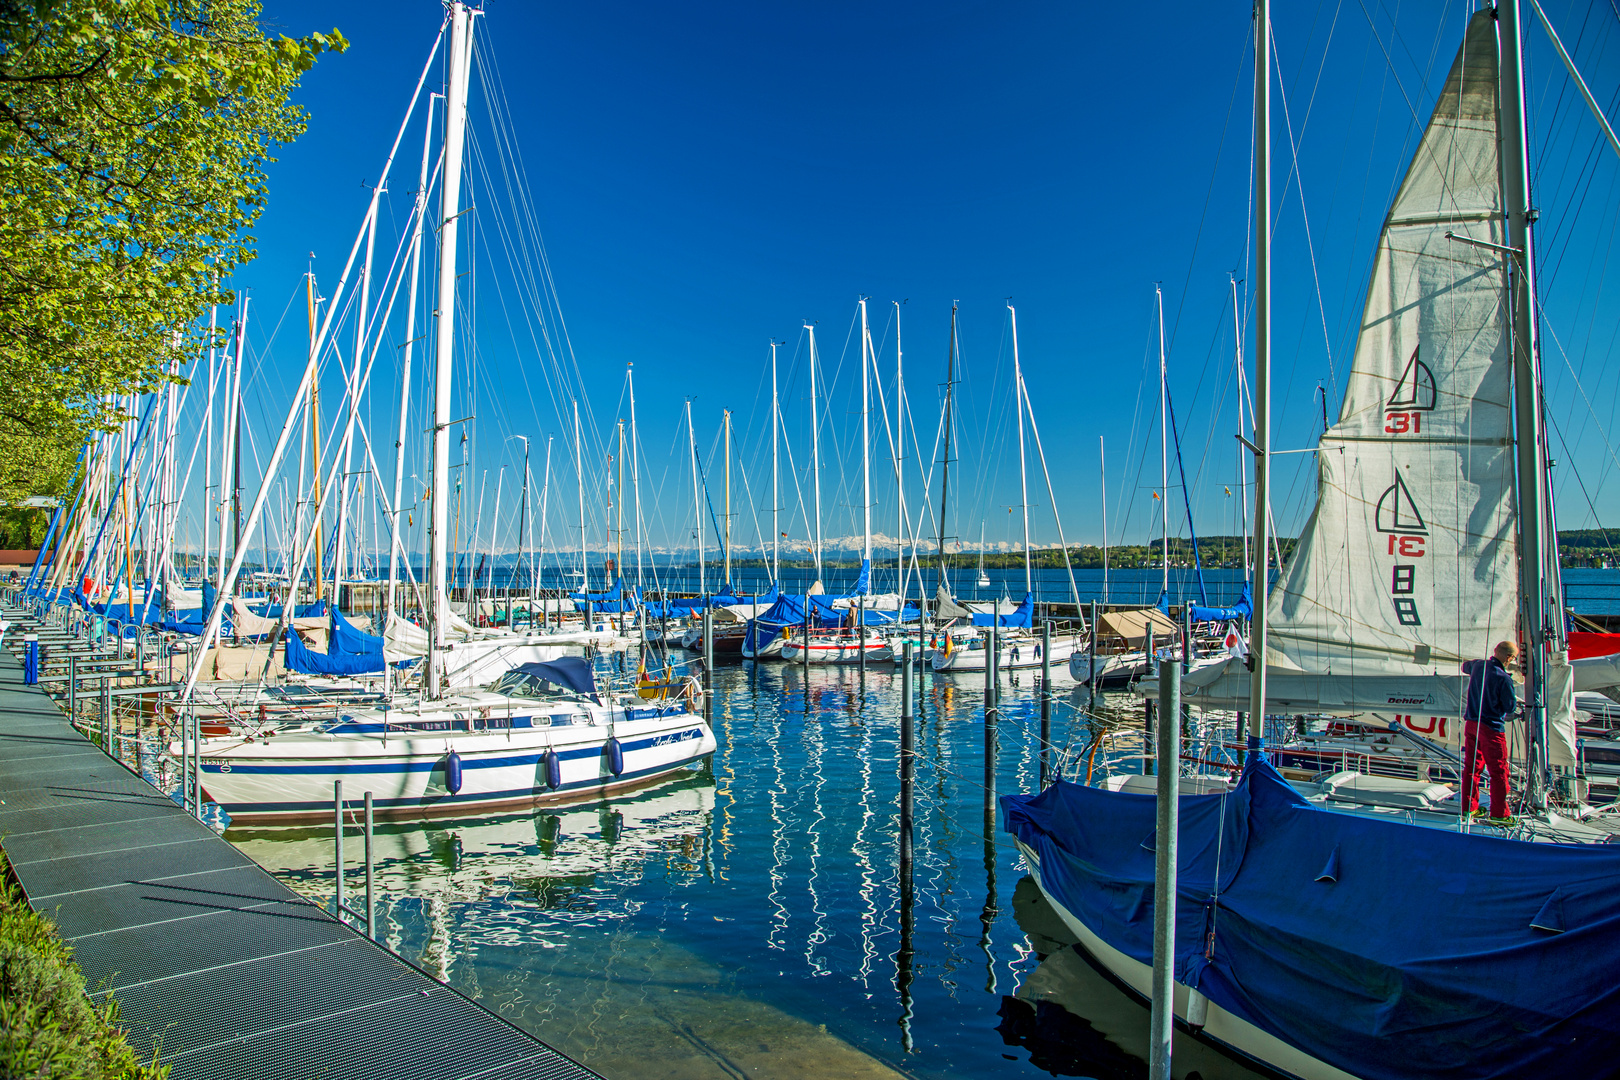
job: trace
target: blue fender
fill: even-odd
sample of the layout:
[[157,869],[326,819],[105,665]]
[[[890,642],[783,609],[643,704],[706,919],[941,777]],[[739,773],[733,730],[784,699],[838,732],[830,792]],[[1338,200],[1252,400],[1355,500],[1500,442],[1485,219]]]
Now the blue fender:
[[561,772],[560,759],[555,750],[548,749],[542,759],[545,771],[546,782],[553,791],[561,787]]
[[458,794],[463,784],[463,772],[461,759],[456,752],[450,751],[445,760],[445,767],[446,787],[452,795]]
[[610,738],[606,746],[607,758],[610,771],[615,776],[621,775],[624,770],[624,760],[622,746],[617,738]]

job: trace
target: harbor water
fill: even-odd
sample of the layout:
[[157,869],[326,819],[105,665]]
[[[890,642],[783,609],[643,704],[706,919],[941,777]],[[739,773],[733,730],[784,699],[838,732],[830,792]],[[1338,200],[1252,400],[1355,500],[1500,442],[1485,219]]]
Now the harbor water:
[[[995,795],[1036,790],[1039,782],[1039,686],[1035,671],[1004,674],[998,720],[986,731],[983,674],[921,675],[917,696],[914,894],[910,920],[903,918],[898,855],[900,674],[892,663],[836,668],[736,661],[715,670],[712,721],[720,746],[712,761],[672,780],[604,802],[466,819],[378,823],[376,845],[379,937],[388,947],[609,1078],[1145,1076],[1147,1012],[1060,942],[1027,931],[1042,918],[1014,846],[1000,828]],[[295,890],[328,903],[334,887],[333,829],[230,828],[225,836]],[[1090,714],[1088,694],[1057,668],[1053,673],[1052,741],[1072,778],[1084,779],[1086,749],[1100,726],[1140,716],[1133,700],[1106,701]],[[1252,1074],[1208,1049],[1178,1048],[1177,1075],[1245,1079]],[[1111,740],[1095,758],[1095,774],[1141,771],[1140,744]],[[636,670],[635,653],[598,656],[598,672],[625,679]],[[350,903],[362,888],[357,820],[348,843]],[[1608,573],[1591,586],[1607,606],[1616,604],[1618,574]]]

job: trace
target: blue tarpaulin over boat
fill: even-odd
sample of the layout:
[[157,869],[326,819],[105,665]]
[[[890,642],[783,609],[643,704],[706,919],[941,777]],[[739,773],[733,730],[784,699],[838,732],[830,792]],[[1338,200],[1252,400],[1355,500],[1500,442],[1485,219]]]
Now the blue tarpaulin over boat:
[[[1368,1080],[1497,1076],[1613,1076],[1614,1033],[1620,1029],[1615,960],[1620,954],[1620,850],[1614,846],[1539,844],[1330,811],[1306,802],[1264,761],[1254,760],[1228,793],[1181,797],[1175,976],[1224,1010],[1322,1060]],[[1004,796],[1005,828],[1037,854],[1044,890],[1108,944],[1142,964],[1152,964],[1155,798],[1060,782],[1038,795]]]
[[594,698],[597,693],[593,670],[590,662],[580,657],[564,656],[550,662],[533,662],[517,665],[516,670],[540,678]]
[[[602,598],[593,598],[589,605],[592,614],[608,614],[630,612],[636,611],[640,603],[640,595],[633,586],[627,595],[623,592],[622,586],[616,586],[611,594],[602,594]],[[576,599],[574,605],[577,611],[584,613],[588,604],[582,599]]]
[[1253,611],[1252,592],[1250,584],[1245,584],[1237,603],[1229,607],[1215,608],[1191,605],[1190,610],[1191,618],[1198,622],[1215,621],[1223,622],[1238,619],[1246,619],[1252,617]]
[[334,607],[331,614],[331,628],[329,653],[371,657],[375,657],[379,662],[376,670],[380,671],[384,644],[382,637],[360,631]]
[[285,636],[285,665],[288,670],[309,674],[344,676],[381,673],[384,669],[384,660],[380,651],[374,656],[338,652],[318,653],[307,648],[296,631],[289,630]]
[[1020,627],[1027,628],[1033,626],[1033,611],[1034,603],[1032,594],[1027,594],[1014,611],[1003,615],[988,613],[975,613],[972,617],[972,626]]

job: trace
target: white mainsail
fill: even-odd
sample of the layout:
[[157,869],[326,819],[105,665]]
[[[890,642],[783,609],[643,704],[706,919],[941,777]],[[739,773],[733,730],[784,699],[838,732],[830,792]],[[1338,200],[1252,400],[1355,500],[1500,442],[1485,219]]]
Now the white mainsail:
[[[1507,265],[1497,122],[1498,77],[1496,28],[1488,9],[1475,15],[1380,236],[1352,367],[1340,416],[1320,442],[1318,503],[1268,600],[1268,702],[1288,709],[1340,713],[1370,712],[1455,743],[1463,688],[1459,662],[1486,656],[1498,640],[1517,640],[1519,593]],[[1246,708],[1249,678],[1239,661],[1186,675],[1183,692],[1192,704]],[[1555,735],[1554,764],[1574,750]],[[1554,732],[1562,728],[1556,696],[1550,702]]]

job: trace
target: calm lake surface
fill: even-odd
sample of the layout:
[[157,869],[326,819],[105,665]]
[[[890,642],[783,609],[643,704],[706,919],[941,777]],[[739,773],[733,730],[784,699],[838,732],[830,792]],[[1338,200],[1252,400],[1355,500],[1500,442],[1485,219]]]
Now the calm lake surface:
[[[709,767],[622,799],[556,810],[451,821],[393,822],[378,826],[380,934],[392,949],[609,1077],[1032,1076],[1046,1073],[999,1033],[1005,1002],[1035,970],[1038,959],[1013,914],[1011,899],[1023,870],[997,819],[985,830],[983,678],[926,676],[919,708],[913,956],[908,1006],[896,984],[901,938],[897,858],[899,676],[890,664],[855,670],[740,663],[718,671],[713,723],[721,746]],[[329,829],[230,829],[225,836],[295,889],[324,902],[333,891],[333,832]],[[995,776],[999,792],[1030,791],[1037,785],[1038,705],[1030,675],[1005,683]],[[1059,679],[1053,741],[1086,740],[1066,673]],[[350,835],[351,899],[362,889],[358,835]]]
[[[1015,911],[1032,897],[1015,849],[987,808],[983,675],[925,676],[918,696],[914,913],[910,971],[904,971],[897,848],[899,675],[890,663],[859,670],[739,662],[717,669],[712,721],[720,744],[711,764],[672,781],[603,803],[476,819],[381,823],[377,838],[380,934],[390,948],[610,1078],[683,1078],[1145,1076],[1146,1014],[1069,950],[1031,940]],[[332,829],[230,829],[225,836],[296,890],[326,902],[334,890]],[[995,794],[1036,789],[1039,706],[1034,672],[1006,677],[995,741]],[[1086,699],[1064,672],[1054,671],[1053,742],[1074,752],[1089,744]],[[1246,1080],[1251,1074],[1208,1051],[1178,1048],[1178,1074]],[[1607,603],[1620,611],[1620,572],[1572,571],[1567,577]],[[348,840],[351,902],[364,889],[357,829]],[[1098,770],[1140,771],[1140,761],[1118,751],[1098,758]],[[633,656],[597,658],[602,675],[636,664]],[[1138,571],[1126,584],[1157,594],[1158,575]],[[1222,588],[1236,595],[1237,572],[1220,570]]]

